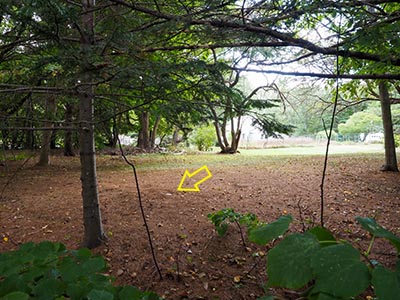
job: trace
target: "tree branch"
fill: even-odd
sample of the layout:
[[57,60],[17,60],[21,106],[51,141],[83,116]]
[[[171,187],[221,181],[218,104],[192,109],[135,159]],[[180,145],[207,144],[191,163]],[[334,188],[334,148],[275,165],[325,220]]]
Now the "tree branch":
[[337,78],[342,79],[372,79],[374,80],[379,79],[396,80],[400,80],[400,74],[326,74],[322,73],[304,72],[289,72],[274,70],[265,70],[253,69],[237,68],[233,68],[236,70],[246,72],[250,72],[268,74],[273,74],[289,76],[312,77],[316,78],[335,79]]
[[[266,27],[259,23],[250,24],[236,21],[230,16],[231,20],[219,18],[200,19],[196,19],[191,15],[177,15],[153,10],[134,3],[129,3],[123,0],[110,0],[112,2],[152,16],[158,18],[177,22],[181,22],[187,25],[197,25],[217,28],[226,30],[229,29],[258,34],[272,38],[272,41],[289,43],[288,44],[293,47],[297,47],[308,50],[314,53],[352,58],[370,61],[389,63],[395,66],[400,66],[400,58],[393,55],[389,57],[375,53],[370,53],[358,51],[340,50],[337,43],[327,47],[319,46],[317,44],[301,38],[296,38],[291,32],[286,33]],[[331,5],[339,5],[332,2]],[[386,3],[387,1],[379,1]],[[236,43],[232,43],[233,47]],[[375,2],[370,1],[370,4]]]

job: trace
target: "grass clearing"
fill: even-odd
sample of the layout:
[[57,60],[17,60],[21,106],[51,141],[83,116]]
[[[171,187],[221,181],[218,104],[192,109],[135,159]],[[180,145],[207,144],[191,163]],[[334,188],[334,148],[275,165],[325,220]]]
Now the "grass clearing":
[[[212,152],[177,154],[144,154],[130,157],[136,164],[139,170],[183,169],[189,168],[193,170],[204,165],[211,166],[254,166],[267,164],[270,166],[281,165],[290,160],[298,158],[316,156],[323,156],[325,153],[325,145],[320,146],[300,147],[277,148],[259,149],[240,149],[240,153],[235,155],[223,154],[218,154],[216,149]],[[370,145],[332,145],[330,149],[330,155],[359,155],[378,154],[383,155],[384,150],[382,145],[372,144]]]
[[[242,149],[240,153],[251,155],[268,155],[272,156],[279,155],[324,155],[326,150],[326,145],[317,145],[315,146],[304,146],[277,148],[255,149]],[[382,144],[331,144],[329,153],[332,155],[341,154],[368,153],[384,153],[384,148]]]

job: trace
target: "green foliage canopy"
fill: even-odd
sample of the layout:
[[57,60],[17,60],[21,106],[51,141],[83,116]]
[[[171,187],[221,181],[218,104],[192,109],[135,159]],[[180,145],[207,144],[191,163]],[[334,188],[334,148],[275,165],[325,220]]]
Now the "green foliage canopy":
[[350,117],[345,123],[339,124],[338,128],[340,134],[344,135],[351,134],[358,134],[365,133],[378,132],[382,131],[382,121],[380,117],[374,114],[368,112],[360,111],[362,112],[357,112],[350,116]]

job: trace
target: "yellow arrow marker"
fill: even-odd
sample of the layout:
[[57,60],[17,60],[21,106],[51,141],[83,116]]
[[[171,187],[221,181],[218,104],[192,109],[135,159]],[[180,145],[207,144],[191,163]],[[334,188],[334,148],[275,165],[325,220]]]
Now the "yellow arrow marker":
[[[200,191],[199,185],[205,181],[212,177],[213,176],[205,164],[204,166],[203,166],[192,173],[189,173],[188,170],[185,170],[185,172],[177,189],[179,191],[198,192]],[[204,170],[207,174],[207,176],[206,176],[200,180],[195,183],[193,188],[186,188],[182,187],[184,183],[185,180],[194,176]]]

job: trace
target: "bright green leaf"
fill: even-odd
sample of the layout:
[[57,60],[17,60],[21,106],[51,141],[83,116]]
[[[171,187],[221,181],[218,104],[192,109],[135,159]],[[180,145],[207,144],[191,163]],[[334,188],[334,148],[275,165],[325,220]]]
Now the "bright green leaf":
[[394,245],[397,250],[398,253],[400,253],[400,237],[397,236],[383,227],[381,225],[377,224],[375,220],[371,218],[368,218],[356,217],[356,219],[364,229],[371,233],[373,236],[384,238],[388,240]]
[[372,272],[372,284],[374,287],[375,293],[379,300],[394,300],[399,299],[400,291],[400,283],[396,275],[396,273],[381,266],[377,266]]
[[335,238],[330,231],[325,228],[317,226],[307,231],[312,234],[317,238],[320,243],[321,247],[323,247],[331,245],[336,244],[336,240]]
[[219,236],[224,236],[228,228],[228,224],[227,223],[223,223],[218,226],[215,226],[215,230],[216,230]]
[[269,277],[268,286],[276,286],[297,289],[302,287],[308,283],[313,278],[313,274],[311,266],[311,256],[319,250],[319,243],[315,237],[309,234],[302,234],[294,233],[285,238],[275,247],[268,252],[268,259],[267,272]]
[[369,286],[369,272],[367,266],[360,261],[360,253],[350,245],[346,244],[340,244],[323,248],[314,255],[311,262],[312,267],[316,276],[315,291],[327,293],[337,297],[348,298],[357,296]]
[[249,239],[253,242],[260,245],[265,245],[270,241],[277,238],[282,235],[288,230],[289,226],[293,219],[290,215],[282,216],[277,220],[271,223],[263,225],[259,227],[255,228],[250,231]]

